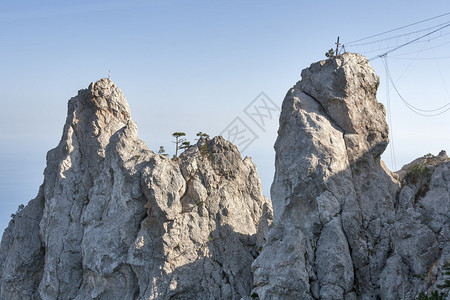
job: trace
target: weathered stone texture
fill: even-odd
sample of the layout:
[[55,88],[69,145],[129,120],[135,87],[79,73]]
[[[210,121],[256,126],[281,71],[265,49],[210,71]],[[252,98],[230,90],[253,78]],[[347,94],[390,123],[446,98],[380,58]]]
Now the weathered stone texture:
[[263,194],[256,168],[250,158],[242,159],[237,147],[219,137],[209,140],[203,139],[187,150],[177,159],[170,159],[152,152],[138,139],[136,124],[131,120],[128,104],[120,89],[109,79],[101,79],[91,85],[69,101],[67,118],[60,144],[48,153],[44,183],[38,196],[11,222],[2,239],[0,260],[1,274],[1,299],[198,299],[238,299],[249,295],[252,288],[251,266],[271,222],[271,203]]
[[450,160],[444,150],[437,156],[427,155],[414,161],[395,174],[389,171],[380,158],[388,143],[388,129],[384,107],[375,99],[379,79],[364,56],[347,53],[313,64],[302,72],[302,80],[289,90],[283,102],[276,144],[275,175],[271,190],[272,203],[263,195],[255,164],[247,157],[242,159],[237,147],[221,138],[201,139],[174,160],[154,153],[140,140],[125,97],[110,79],[101,79],[69,101],[67,118],[60,144],[48,153],[44,182],[37,197],[13,218],[3,235],[0,248],[0,299],[251,299],[257,297],[263,299],[415,299],[422,293],[438,292],[448,296],[450,285]]
[[398,174],[390,173],[380,158],[388,143],[388,129],[383,105],[376,100],[379,79],[364,56],[346,53],[337,57],[313,64],[302,72],[302,79],[289,91],[284,99],[276,144],[275,178],[270,191],[274,209],[274,225],[270,230],[262,252],[253,264],[255,288],[251,291],[263,299],[353,299],[414,299],[421,292],[427,293],[433,291],[448,292],[448,281],[445,288],[445,266],[450,264],[448,231],[449,225],[449,193],[448,158],[443,152],[436,158],[423,158],[428,169],[419,166],[419,178],[405,180],[404,175],[412,171],[407,168]]

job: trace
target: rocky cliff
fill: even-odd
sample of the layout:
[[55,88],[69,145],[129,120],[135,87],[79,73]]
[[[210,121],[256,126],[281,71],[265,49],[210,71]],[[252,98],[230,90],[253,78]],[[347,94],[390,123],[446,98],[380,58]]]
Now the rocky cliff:
[[379,79],[364,56],[347,53],[315,64],[302,71],[302,79],[289,91],[284,99],[276,144],[275,175],[271,191],[272,204],[262,193],[256,167],[249,158],[242,159],[237,147],[221,138],[201,139],[175,160],[153,153],[138,139],[136,124],[132,121],[126,98],[110,79],[103,79],[92,84],[69,101],[67,119],[59,145],[48,153],[44,181],[37,196],[11,221],[2,238],[0,257],[0,299],[360,299],[414,299],[428,295],[448,295],[450,283],[450,160],[444,152],[419,158],[396,173],[389,172],[380,158],[388,143],[388,129],[383,105],[376,100]]
[[449,291],[450,242],[450,161],[443,151],[436,157],[429,155],[404,168],[399,174],[393,174],[384,165],[380,158],[388,143],[388,128],[385,118],[385,108],[375,99],[379,79],[364,56],[347,53],[335,58],[315,63],[302,72],[302,79],[287,94],[283,104],[276,144],[275,176],[271,189],[271,198],[274,209],[274,224],[268,234],[262,252],[253,264],[255,286],[253,292],[263,299],[414,299],[422,293],[426,294],[432,291],[445,294]]
[[251,265],[258,252],[272,218],[271,202],[262,195],[260,182],[255,166],[250,158],[242,159],[237,147],[219,137],[209,140],[203,139],[188,149],[177,159],[170,159],[152,152],[138,139],[136,125],[132,120],[127,102],[122,93],[110,79],[103,79],[92,84],[69,101],[67,118],[60,144],[48,153],[44,182],[37,197],[11,221],[2,238],[0,262],[1,277],[0,284],[0,299],[158,299],[239,299],[250,294],[252,287]]

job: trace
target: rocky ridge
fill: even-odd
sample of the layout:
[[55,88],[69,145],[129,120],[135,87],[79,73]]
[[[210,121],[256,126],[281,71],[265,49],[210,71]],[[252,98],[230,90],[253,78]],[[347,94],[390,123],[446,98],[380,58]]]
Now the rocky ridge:
[[278,138],[276,142],[275,175],[271,190],[271,202],[263,196],[256,168],[250,158],[242,159],[237,147],[221,138],[201,139],[174,160],[154,153],[140,140],[125,97],[110,79],[101,79],[69,100],[67,118],[60,144],[48,153],[44,180],[37,197],[15,216],[3,234],[0,249],[0,299],[366,299],[413,299],[434,293],[448,296],[450,284],[450,160],[444,150],[436,156],[429,154],[416,160],[395,174],[388,170],[380,158],[389,141],[384,107],[375,99],[379,79],[364,56],[347,53],[313,64],[302,72],[302,79],[287,94],[283,102]]

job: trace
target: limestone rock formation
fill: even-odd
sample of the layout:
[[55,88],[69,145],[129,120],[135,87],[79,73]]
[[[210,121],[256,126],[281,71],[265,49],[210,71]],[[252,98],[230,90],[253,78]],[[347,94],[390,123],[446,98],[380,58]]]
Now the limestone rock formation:
[[383,105],[376,100],[379,79],[364,56],[346,53],[337,57],[313,64],[302,72],[302,79],[287,94],[283,103],[277,140],[275,144],[276,156],[276,171],[270,194],[274,209],[274,221],[260,255],[253,264],[255,286],[252,293],[263,299],[380,299],[414,299],[421,293],[448,293],[449,285],[450,249],[449,220],[450,186],[449,159],[443,152],[437,157],[428,156],[397,174],[389,172],[380,158],[388,143],[388,129]]
[[37,197],[15,216],[3,234],[0,249],[0,299],[300,299],[414,299],[442,295],[450,296],[450,159],[444,151],[435,156],[428,153],[395,173],[388,170],[380,158],[388,143],[388,131],[384,107],[375,99],[379,79],[364,56],[347,53],[313,64],[302,72],[302,79],[289,91],[284,99],[276,144],[275,173],[271,191],[272,204],[262,193],[256,167],[249,157],[242,159],[237,147],[219,137],[200,140],[174,160],[154,153],[140,140],[125,97],[111,80],[103,79],[92,84],[69,101],[67,118],[60,144],[48,153],[44,180]]
[[37,197],[11,221],[2,238],[0,260],[0,299],[239,299],[250,294],[252,287],[251,265],[259,250],[272,218],[270,201],[262,195],[260,182],[255,166],[249,157],[242,160],[238,148],[220,137],[209,140],[202,139],[175,160],[151,152],[138,137],[136,124],[131,119],[128,104],[120,89],[109,79],[102,79],[91,85],[69,101],[67,118],[60,144],[48,153],[44,182]]

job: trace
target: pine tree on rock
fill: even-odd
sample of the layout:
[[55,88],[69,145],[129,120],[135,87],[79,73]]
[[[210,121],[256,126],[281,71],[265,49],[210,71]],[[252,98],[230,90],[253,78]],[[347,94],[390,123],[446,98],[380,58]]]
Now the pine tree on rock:
[[[175,132],[171,135],[174,136],[176,140],[175,141],[174,143],[176,144],[176,150],[175,157],[178,157],[178,150],[181,149],[185,149],[181,147],[186,140],[186,139],[181,137],[185,136],[187,135],[183,132]],[[187,148],[186,146],[185,148]]]
[[160,146],[160,147],[157,153],[159,154],[167,157],[168,155],[165,150],[164,146]]

